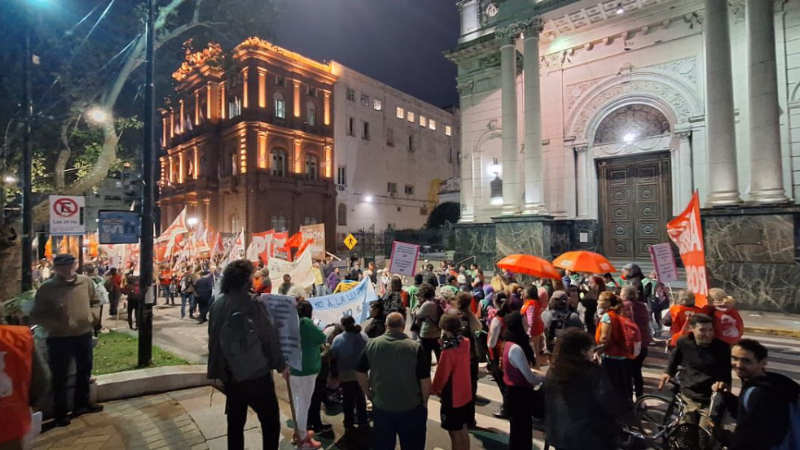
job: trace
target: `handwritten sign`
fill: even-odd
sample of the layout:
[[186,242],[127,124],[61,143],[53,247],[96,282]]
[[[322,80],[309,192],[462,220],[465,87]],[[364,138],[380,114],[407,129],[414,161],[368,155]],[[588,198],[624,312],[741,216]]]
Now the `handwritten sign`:
[[393,274],[398,274],[413,277],[415,273],[420,247],[419,245],[395,241],[394,240],[392,249],[390,271]]
[[671,283],[678,280],[678,272],[674,257],[673,258],[672,246],[668,243],[651,245],[649,250],[659,282],[666,283]]
[[266,308],[273,325],[277,329],[281,348],[286,363],[292,368],[296,370],[302,370],[302,352],[299,327],[299,317],[297,311],[296,301],[293,297],[268,294],[262,294],[258,299]]

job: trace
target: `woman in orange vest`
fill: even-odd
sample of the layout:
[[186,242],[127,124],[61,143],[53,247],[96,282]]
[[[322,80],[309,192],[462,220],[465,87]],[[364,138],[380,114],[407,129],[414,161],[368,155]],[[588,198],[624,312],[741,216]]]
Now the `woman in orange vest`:
[[626,403],[632,403],[632,378],[630,362],[626,345],[624,332],[621,320],[622,301],[614,292],[606,291],[599,295],[597,312],[600,317],[599,325],[596,331],[595,339],[598,346],[597,352],[601,359],[601,366],[606,372],[614,388],[622,397]]
[[708,295],[709,300],[713,301],[713,307],[710,308],[714,322],[715,337],[731,345],[735,345],[741,340],[744,330],[743,319],[735,306],[735,299],[727,295],[724,290],[717,288],[711,288]]
[[669,313],[663,322],[665,326],[670,326],[670,333],[671,337],[669,343],[669,347],[674,347],[679,338],[689,334],[691,330],[689,323],[689,318],[694,314],[701,313],[704,311],[699,307],[695,307],[695,293],[691,291],[685,290],[680,292],[676,303],[669,308]]

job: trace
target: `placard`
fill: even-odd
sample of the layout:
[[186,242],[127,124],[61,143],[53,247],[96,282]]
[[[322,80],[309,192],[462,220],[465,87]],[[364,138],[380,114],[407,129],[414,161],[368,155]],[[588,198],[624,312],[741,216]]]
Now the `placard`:
[[413,277],[415,273],[420,247],[419,245],[395,241],[394,240],[392,249],[391,260],[390,273]]
[[314,239],[308,248],[312,253],[312,257],[317,260],[324,260],[326,255],[325,250],[325,224],[316,224],[312,225],[302,226],[300,228],[304,242],[310,239]]
[[50,228],[49,233],[56,236],[63,235],[84,235],[86,231],[83,215],[85,204],[85,196],[58,196],[50,195],[49,200]]
[[287,365],[296,370],[302,370],[302,351],[300,339],[299,322],[299,317],[297,313],[297,304],[294,297],[284,296],[269,294],[263,294],[258,298],[267,310],[270,320],[277,331],[282,352]]
[[649,250],[659,282],[664,283],[671,283],[676,281],[679,279],[677,267],[672,251],[672,246],[668,243],[663,243],[649,246]]

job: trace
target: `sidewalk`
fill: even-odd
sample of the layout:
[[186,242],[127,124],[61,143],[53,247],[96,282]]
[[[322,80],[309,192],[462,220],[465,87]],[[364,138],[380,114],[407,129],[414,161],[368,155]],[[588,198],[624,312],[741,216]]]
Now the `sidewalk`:
[[800,338],[800,315],[794,314],[789,314],[741,310],[740,313],[744,321],[746,332],[762,334],[767,334]]

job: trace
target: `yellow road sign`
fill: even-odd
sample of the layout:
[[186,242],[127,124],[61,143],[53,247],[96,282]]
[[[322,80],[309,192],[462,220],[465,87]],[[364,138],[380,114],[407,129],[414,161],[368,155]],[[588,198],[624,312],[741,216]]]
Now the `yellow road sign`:
[[358,242],[356,238],[352,234],[348,234],[348,236],[344,239],[344,243],[348,248],[348,249],[352,250]]

